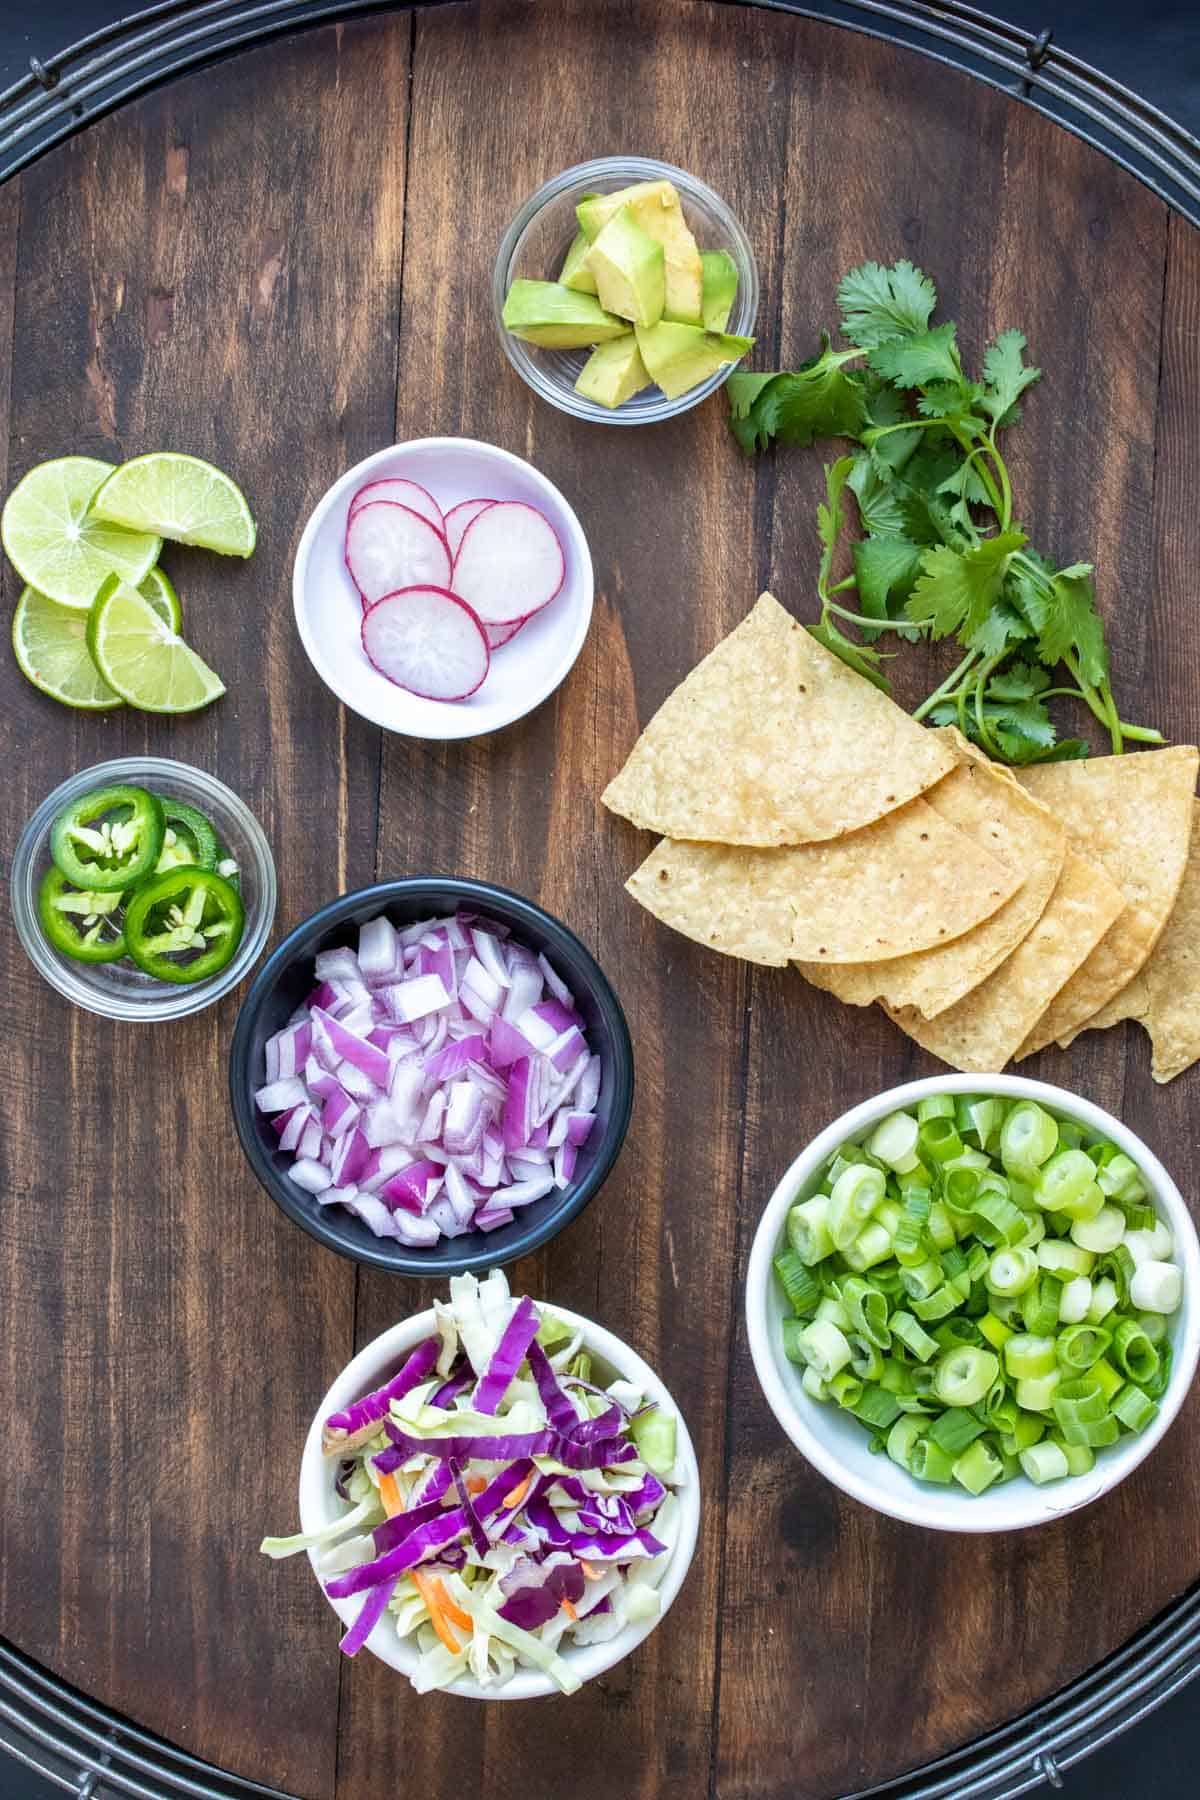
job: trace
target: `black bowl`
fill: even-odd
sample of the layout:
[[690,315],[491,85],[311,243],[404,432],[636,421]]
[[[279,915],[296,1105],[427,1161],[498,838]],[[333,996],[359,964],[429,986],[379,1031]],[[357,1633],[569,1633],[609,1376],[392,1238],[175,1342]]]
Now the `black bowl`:
[[[506,890],[468,879],[422,877],[378,883],[335,899],[293,930],[260,968],[238,1015],[230,1055],[230,1091],[235,1121],[243,1149],[261,1183],[290,1218],[326,1246],[354,1260],[410,1276],[438,1278],[506,1265],[544,1245],[583,1210],[606,1178],[620,1150],[630,1119],[634,1085],[633,1053],[626,1021],[615,993],[590,952],[566,926],[534,904]],[[265,1083],[265,1044],[303,1002],[314,985],[313,962],[317,952],[353,942],[355,928],[385,911],[398,927],[463,908],[500,923],[535,951],[543,953],[573,992],[592,1053],[600,1055],[602,1072],[596,1124],[578,1156],[575,1177],[568,1186],[522,1208],[510,1224],[489,1232],[475,1231],[421,1250],[376,1237],[363,1222],[341,1207],[322,1207],[285,1174],[292,1158],[280,1152],[268,1121],[254,1106],[254,1091]]]

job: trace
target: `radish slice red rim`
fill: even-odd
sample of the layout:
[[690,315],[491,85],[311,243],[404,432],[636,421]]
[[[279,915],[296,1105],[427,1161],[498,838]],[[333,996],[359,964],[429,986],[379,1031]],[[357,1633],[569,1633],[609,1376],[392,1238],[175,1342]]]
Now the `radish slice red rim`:
[[490,650],[501,648],[512,640],[528,620],[519,619],[511,623],[499,626],[488,624],[483,626]]
[[297,1016],[265,1045],[265,1083],[254,1096],[260,1112],[271,1114],[279,1150],[290,1157],[289,1178],[322,1205],[343,1205],[377,1234],[414,1247],[508,1223],[514,1211],[570,1184],[595,1121],[601,1086],[601,1061],[592,1051],[572,995],[547,962],[492,921],[461,913],[397,929],[384,914],[360,927],[357,954],[347,946],[319,953],[314,962],[315,987]]
[[485,625],[501,626],[520,622],[549,603],[559,593],[565,579],[565,560],[559,539],[548,519],[533,507],[522,502],[498,502],[482,511],[467,525],[455,560],[452,585]]
[[421,485],[405,478],[385,478],[367,484],[356,492],[351,502],[348,516],[353,516],[362,506],[384,500],[405,505],[427,519],[441,533],[445,536],[446,521],[439,504],[433,495]]
[[478,514],[498,502],[489,498],[479,498],[462,501],[445,513],[445,532],[452,557],[457,556],[461,541],[467,527]]
[[442,701],[464,700],[477,690],[487,675],[491,655],[480,620],[463,600],[446,589],[428,585],[413,585],[382,597],[367,609],[361,622],[361,644],[372,666],[393,683],[421,697]]
[[386,595],[411,586],[423,585],[450,588],[452,565],[445,538],[425,517],[394,501],[368,502],[348,519],[344,560],[366,606]]

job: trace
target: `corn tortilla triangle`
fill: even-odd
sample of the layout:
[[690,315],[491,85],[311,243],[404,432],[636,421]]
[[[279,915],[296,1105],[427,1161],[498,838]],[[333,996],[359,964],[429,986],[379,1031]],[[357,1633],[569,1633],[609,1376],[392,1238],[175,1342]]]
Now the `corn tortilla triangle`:
[[1194,802],[1189,857],[1174,908],[1152,954],[1121,996],[1125,1015],[1137,1021],[1150,1036],[1153,1048],[1152,1073],[1155,1080],[1165,1084],[1200,1059],[1200,802]]
[[1121,994],[1151,954],[1171,914],[1187,863],[1200,752],[1194,746],[1174,746],[1164,749],[1037,766],[1020,772],[1021,784],[1060,817],[1076,850],[1098,862],[1124,895],[1127,906],[1039,1020],[1017,1055],[1022,1058],[1055,1041],[1066,1048],[1082,1030],[1105,1027],[1130,1016]]
[[603,795],[604,805],[638,826],[672,838],[761,847],[826,841],[860,829],[928,789],[955,766],[952,748],[821,646],[768,592],[763,594],[745,620],[708,655],[663,702]]
[[1037,923],[1059,879],[1066,850],[1066,833],[1054,815],[1021,788],[1009,770],[993,764],[952,726],[941,732],[961,759],[959,766],[923,795],[931,808],[1025,877],[1016,893],[989,917],[955,940],[915,953],[886,960],[830,965],[804,961],[797,965],[808,980],[848,1004],[864,1006],[881,999],[892,1007],[912,1007],[929,1019],[945,1011],[988,978]]
[[961,935],[1004,904],[1019,886],[1021,877],[918,797],[859,831],[829,842],[767,849],[663,839],[626,885],[635,898],[668,926],[719,952],[776,967],[793,960],[849,961],[896,956]]

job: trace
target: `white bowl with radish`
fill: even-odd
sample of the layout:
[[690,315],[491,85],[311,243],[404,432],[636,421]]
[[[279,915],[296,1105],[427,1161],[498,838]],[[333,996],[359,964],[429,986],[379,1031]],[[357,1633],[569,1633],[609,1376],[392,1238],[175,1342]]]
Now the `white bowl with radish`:
[[559,490],[527,462],[496,446],[469,439],[431,438],[390,446],[347,470],[322,497],[304,528],[294,566],[293,595],[297,627],[307,655],[324,682],[350,709],[386,729],[425,740],[475,737],[501,729],[533,710],[562,683],[579,654],[592,617],[593,573],[588,545],[578,518]]
[[[1080,1096],[1025,1077],[950,1075],[916,1081],[862,1102],[821,1131],[783,1174],[757,1228],[747,1271],[746,1310],[750,1353],[768,1404],[792,1442],[819,1472],[863,1504],[913,1524],[942,1531],[989,1532],[1026,1528],[1078,1511],[1118,1485],[1153,1451],[1180,1410],[1200,1360],[1200,1245],[1186,1202],[1153,1150],[1118,1119]],[[916,1169],[936,1134],[961,1134],[953,1157],[983,1173],[992,1194],[988,1252],[978,1298],[987,1305],[976,1332],[946,1335],[974,1302],[949,1310],[925,1293],[924,1271],[937,1261],[942,1282],[953,1280],[949,1259],[973,1244],[977,1219],[957,1211],[953,1247],[930,1209],[917,1235],[928,1257],[914,1268],[914,1247],[901,1242],[909,1191],[885,1173],[888,1192],[862,1224],[881,1242],[853,1239],[864,1272],[853,1292],[839,1275],[837,1178],[825,1203],[834,1163],[841,1164],[850,1188],[863,1173],[855,1149],[868,1151],[879,1172]],[[839,1282],[838,1303],[862,1309],[877,1274],[890,1344],[879,1370],[864,1371],[863,1396],[835,1392],[818,1367],[821,1347],[791,1314],[798,1301],[785,1282],[808,1275],[821,1287],[821,1302],[798,1307],[831,1342],[828,1285]],[[1084,1193],[1051,1197],[1051,1174],[1069,1177],[1092,1147],[1099,1153],[1100,1211]],[[1004,1133],[1015,1112],[1053,1130],[1018,1174]],[[920,1368],[933,1377],[922,1406],[867,1416],[866,1401],[879,1394],[921,1399]],[[983,1365],[989,1393],[943,1391],[942,1376],[961,1382],[967,1361]],[[987,1409],[1006,1381],[1017,1402],[1005,1424]],[[1087,1384],[1099,1388],[1098,1415],[1062,1396]],[[971,1122],[996,1103],[999,1150]],[[912,1157],[895,1155],[903,1124],[919,1130]],[[1107,1271],[1114,1258],[1124,1260],[1129,1291],[1118,1292]],[[1007,1229],[1007,1201],[1041,1231]],[[815,1243],[812,1209],[825,1209],[829,1242]],[[900,1291],[890,1300],[881,1292],[902,1257]],[[1016,1265],[1022,1257],[1038,1264],[1033,1282]],[[842,1334],[852,1353],[858,1334],[851,1318]],[[1134,1351],[1155,1367],[1134,1372]],[[1029,1316],[1050,1300],[1045,1320]],[[939,1430],[952,1424],[958,1443]]]

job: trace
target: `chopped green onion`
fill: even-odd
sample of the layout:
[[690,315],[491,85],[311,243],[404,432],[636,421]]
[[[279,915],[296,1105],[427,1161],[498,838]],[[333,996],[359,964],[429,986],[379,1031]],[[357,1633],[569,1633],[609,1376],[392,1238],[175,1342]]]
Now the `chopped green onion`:
[[828,1382],[850,1362],[851,1352],[848,1340],[840,1328],[828,1319],[816,1319],[800,1332],[797,1341],[808,1363],[815,1367],[819,1375]]
[[849,1335],[847,1340],[851,1349],[850,1367],[853,1374],[865,1381],[877,1381],[883,1370],[883,1357],[878,1347],[860,1333],[854,1332]]
[[1059,1302],[1063,1283],[1048,1271],[1042,1273],[1037,1283],[1020,1298],[1021,1312],[1027,1332],[1034,1335],[1042,1335],[1052,1330],[1059,1320]]
[[1000,1158],[1005,1171],[1026,1179],[1051,1157],[1059,1141],[1059,1127],[1054,1118],[1034,1102],[1026,1101],[1015,1105],[1005,1119],[1000,1132]]
[[861,1422],[874,1430],[887,1430],[901,1415],[902,1411],[894,1395],[879,1386],[867,1386],[856,1404],[848,1408]]
[[1100,1357],[1088,1372],[1090,1380],[1098,1383],[1107,1400],[1110,1400],[1123,1384],[1123,1377],[1105,1357]]
[[1089,1323],[1096,1324],[1100,1323],[1118,1306],[1119,1298],[1115,1283],[1108,1276],[1092,1282],[1092,1289],[1087,1318]]
[[1073,1476],[1089,1473],[1095,1465],[1095,1456],[1091,1446],[1082,1444],[1068,1444],[1058,1439],[1053,1440],[1062,1449],[1067,1461],[1068,1473]]
[[805,1266],[812,1267],[830,1255],[834,1247],[828,1224],[829,1199],[822,1195],[793,1206],[788,1214],[787,1231],[790,1247]]
[[936,1340],[927,1333],[915,1317],[904,1311],[898,1311],[891,1316],[890,1327],[894,1339],[898,1340],[924,1363],[936,1354],[938,1347]]
[[780,1249],[773,1260],[773,1267],[794,1313],[807,1317],[812,1315],[820,1301],[821,1296],[819,1284],[796,1252],[790,1247]]
[[1074,1244],[1086,1251],[1099,1254],[1111,1251],[1121,1242],[1126,1228],[1125,1216],[1117,1206],[1108,1205],[1102,1207],[1092,1218],[1073,1220],[1069,1235]]
[[861,1273],[889,1257],[892,1247],[892,1235],[880,1221],[871,1221],[842,1253],[844,1260],[852,1270]]
[[1079,1322],[1060,1334],[1056,1342],[1057,1359],[1064,1369],[1080,1374],[1088,1370],[1104,1355],[1112,1341],[1112,1335],[1108,1330]]
[[1052,1337],[1021,1334],[1010,1337],[1002,1349],[1006,1373],[1015,1379],[1034,1378],[1050,1374],[1057,1366],[1055,1341]]
[[1046,1239],[1037,1246],[1036,1257],[1039,1266],[1064,1280],[1074,1275],[1089,1275],[1095,1264],[1095,1255],[1072,1242],[1061,1239]]
[[974,1213],[980,1185],[979,1171],[968,1167],[956,1167],[945,1173],[943,1184],[943,1200],[952,1216],[956,1214],[965,1219]]
[[943,1201],[934,1199],[930,1206],[927,1224],[927,1231],[934,1248],[940,1252],[944,1252],[955,1246],[958,1234],[951,1214]]
[[908,1468],[914,1445],[927,1429],[926,1421],[912,1414],[902,1414],[894,1423],[889,1432],[886,1444],[886,1451],[889,1457],[901,1467]]
[[953,1480],[953,1458],[940,1445],[933,1441],[930,1434],[927,1433],[915,1441],[910,1454],[909,1471],[916,1479],[947,1485]]
[[811,1364],[805,1367],[802,1382],[803,1389],[812,1398],[819,1401],[828,1401],[831,1397],[828,1385]]
[[953,1477],[969,1492],[977,1496],[1003,1475],[1003,1464],[1000,1458],[987,1442],[981,1439],[971,1444],[953,1463]]
[[1063,1149],[1056,1152],[1040,1170],[1035,1185],[1035,1191],[1042,1206],[1047,1210],[1056,1211],[1081,1198],[1095,1185],[1095,1166],[1085,1152],[1075,1149]]
[[1029,1446],[1020,1452],[1019,1459],[1021,1467],[1028,1479],[1038,1486],[1067,1477],[1070,1472],[1068,1460],[1064,1450],[1050,1439]]
[[975,1439],[983,1434],[987,1427],[972,1411],[952,1407],[935,1418],[930,1425],[929,1439],[951,1457],[958,1455]]
[[867,1141],[867,1147],[871,1153],[890,1168],[899,1172],[910,1171],[916,1167],[918,1160],[916,1153],[919,1131],[918,1122],[911,1113],[897,1112],[884,1119],[875,1129]]
[[918,1102],[917,1117],[919,1124],[923,1125],[931,1120],[947,1118],[954,1119],[956,1115],[956,1099],[950,1094],[932,1094]]
[[962,1154],[964,1147],[954,1124],[952,1116],[941,1115],[927,1119],[920,1125],[919,1140],[922,1155],[936,1164],[941,1164],[956,1158]]
[[1011,1428],[1002,1439],[1002,1446],[1008,1454],[1019,1456],[1021,1451],[1040,1441],[1046,1430],[1046,1421],[1038,1415],[1018,1409]]
[[1130,1383],[1121,1389],[1111,1402],[1111,1413],[1131,1432],[1142,1432],[1158,1414],[1159,1407],[1137,1384]]
[[1110,1198],[1139,1202],[1145,1197],[1147,1191],[1137,1165],[1128,1156],[1111,1146],[1105,1146],[1114,1150],[1114,1154],[1098,1164],[1096,1179],[1104,1194]]
[[1061,1381],[1060,1371],[1056,1369],[1046,1375],[1017,1379],[1015,1386],[1015,1393],[1018,1406],[1024,1410],[1034,1412],[1043,1412],[1049,1410]]
[[988,1288],[993,1294],[1010,1295],[1019,1295],[1031,1286],[1038,1276],[1038,1263],[1033,1251],[1027,1248],[1013,1248],[996,1252],[990,1260],[985,1280]]
[[1087,1319],[1092,1297],[1092,1283],[1086,1275],[1079,1275],[1068,1280],[1064,1283],[1059,1299],[1059,1321],[1069,1325],[1081,1323]]
[[912,1299],[912,1310],[918,1318],[924,1321],[931,1321],[945,1317],[955,1309],[962,1301],[961,1295],[950,1284],[943,1284],[927,1297]]
[[1000,1371],[1000,1361],[994,1352],[965,1344],[945,1352],[936,1365],[934,1389],[935,1396],[949,1407],[972,1407],[984,1398]]
[[1163,1343],[1167,1335],[1168,1328],[1165,1315],[1157,1313],[1138,1313],[1137,1322],[1140,1326],[1151,1343],[1158,1347]]
[[807,1365],[809,1360],[802,1341],[805,1328],[801,1321],[793,1317],[785,1317],[781,1323],[783,1352],[788,1361],[801,1365]]
[[1131,1380],[1140,1383],[1152,1380],[1158,1366],[1159,1354],[1143,1327],[1134,1319],[1124,1318],[1117,1323],[1112,1338],[1112,1358],[1123,1374]]
[[978,1319],[978,1328],[983,1338],[996,1350],[1002,1350],[1007,1341],[1014,1335],[1013,1328],[990,1310]]
[[1142,1263],[1136,1270],[1131,1280],[1129,1293],[1132,1304],[1140,1311],[1166,1315],[1177,1311],[1182,1299],[1182,1273],[1175,1264],[1153,1260]]
[[1158,1369],[1151,1380],[1142,1384],[1151,1398],[1158,1400],[1165,1391],[1169,1380],[1173,1356],[1172,1347],[1169,1342],[1164,1342],[1161,1348]]
[[835,1248],[844,1251],[851,1246],[885,1196],[886,1182],[881,1171],[869,1165],[857,1164],[846,1169],[835,1183],[828,1203],[827,1226]]

